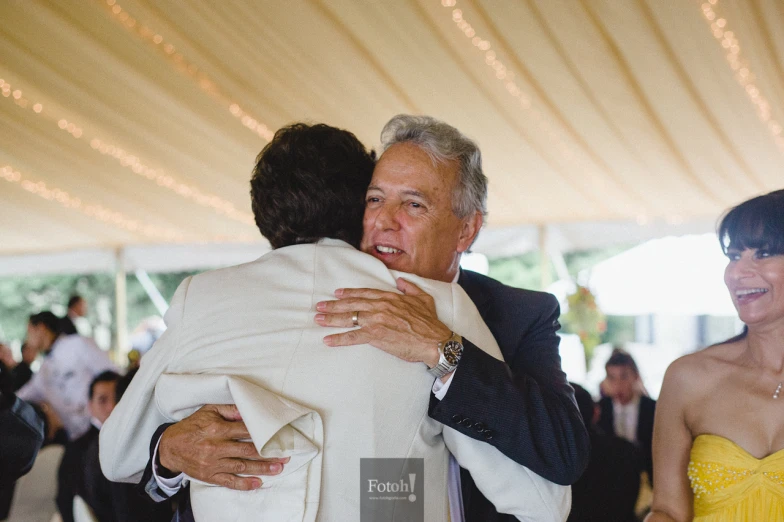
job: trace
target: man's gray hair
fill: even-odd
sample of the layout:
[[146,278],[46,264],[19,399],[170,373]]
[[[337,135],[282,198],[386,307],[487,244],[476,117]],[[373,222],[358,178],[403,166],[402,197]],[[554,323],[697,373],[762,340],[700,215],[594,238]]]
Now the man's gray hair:
[[459,177],[457,187],[453,194],[453,211],[457,217],[462,219],[478,211],[484,216],[487,214],[486,206],[488,181],[482,170],[481,152],[475,142],[450,125],[429,116],[417,116],[400,114],[394,117],[386,124],[381,133],[382,152],[397,143],[410,142],[419,146],[430,158],[434,165],[455,160],[459,163]]

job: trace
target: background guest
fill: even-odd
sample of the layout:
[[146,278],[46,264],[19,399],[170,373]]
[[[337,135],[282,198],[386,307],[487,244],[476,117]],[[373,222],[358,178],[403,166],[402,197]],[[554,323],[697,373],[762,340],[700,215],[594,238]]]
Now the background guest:
[[66,335],[71,335],[79,333],[75,322],[80,318],[85,317],[88,311],[87,302],[79,295],[74,294],[69,298],[66,315],[62,319],[61,332]]
[[86,432],[90,425],[90,415],[87,409],[88,388],[94,377],[104,371],[117,369],[106,353],[98,348],[92,340],[78,335],[61,335],[60,329],[61,323],[60,319],[49,311],[32,315],[29,320],[27,339],[32,348],[45,354],[40,370],[18,392],[18,396],[24,400],[37,403],[47,402],[62,421],[70,440],[74,440]]
[[31,367],[37,356],[37,351],[27,343],[24,343],[21,348],[22,361],[18,362],[14,359],[10,348],[6,345],[0,344],[0,360],[6,366],[14,391],[18,390],[30,380],[33,374]]
[[590,437],[591,445],[591,456],[587,467],[580,479],[572,486],[572,508],[567,522],[636,522],[635,507],[639,491],[643,463],[639,450],[631,442],[611,434],[605,434],[595,426],[599,411],[590,394],[579,385],[571,383],[575,391],[575,397]]
[[607,376],[606,381],[606,390],[609,396],[602,398],[599,402],[601,413],[598,425],[605,433],[619,436],[633,443],[640,449],[646,473],[651,482],[653,477],[652,447],[653,429],[656,401],[643,394],[643,388],[638,368],[632,356],[620,348],[615,348],[605,366]]
[[75,495],[81,496],[90,506],[97,515],[102,500],[87,495],[88,483],[93,484],[101,479],[105,480],[99,468],[90,467],[86,460],[86,455],[90,446],[97,443],[99,430],[117,403],[116,390],[117,383],[120,379],[120,375],[112,371],[105,371],[94,378],[90,384],[88,396],[88,408],[91,415],[91,425],[87,432],[77,439],[67,444],[58,472],[58,489],[56,501],[62,518],[64,522],[70,522],[74,521],[73,512],[73,500]]

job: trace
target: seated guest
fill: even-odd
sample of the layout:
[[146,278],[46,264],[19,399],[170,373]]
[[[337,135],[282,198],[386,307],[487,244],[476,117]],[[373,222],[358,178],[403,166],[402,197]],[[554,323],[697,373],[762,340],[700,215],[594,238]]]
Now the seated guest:
[[639,451],[633,444],[615,435],[602,433],[596,426],[596,406],[590,394],[579,385],[572,383],[575,393],[575,397],[589,434],[591,445],[591,453],[588,465],[582,476],[572,487],[572,509],[567,522],[636,522],[635,507],[640,486],[640,475],[643,470],[642,461]]
[[4,364],[9,375],[15,391],[18,390],[28,382],[31,378],[33,373],[31,367],[37,356],[37,351],[31,347],[29,343],[24,343],[21,348],[22,362],[17,362],[13,357],[9,347],[0,343],[0,361]]
[[2,359],[0,361],[0,520],[5,520],[8,516],[14,489],[15,481],[31,469],[44,439],[44,426],[42,421],[36,414],[31,405],[17,398],[14,393],[14,386],[13,375],[8,371]]
[[110,370],[101,374],[91,382],[89,407],[92,417],[92,425],[86,434],[67,446],[58,474],[58,490],[57,503],[64,522],[73,521],[73,503],[74,495],[79,495],[88,505],[99,522],[131,522],[135,521],[156,522],[168,522],[172,516],[172,508],[169,502],[156,504],[145,494],[139,491],[132,485],[124,483],[111,483],[102,473],[99,462],[99,431],[121,397],[134,373],[121,377]]
[[62,421],[70,440],[74,440],[84,434],[90,428],[90,415],[87,409],[87,400],[89,386],[94,377],[104,371],[117,369],[105,352],[98,348],[92,340],[78,335],[62,335],[60,319],[51,312],[46,311],[30,316],[28,327],[27,342],[33,350],[42,352],[46,355],[39,370],[17,394],[21,399],[35,403],[47,402]]
[[116,388],[120,375],[112,371],[106,371],[94,378],[90,385],[88,407],[91,417],[91,425],[87,432],[77,439],[67,444],[58,472],[58,482],[57,505],[64,522],[73,522],[73,498],[77,494],[83,498],[93,510],[97,512],[95,505],[88,500],[86,493],[86,484],[88,480],[93,481],[96,473],[103,479],[100,468],[91,468],[86,465],[85,457],[90,445],[97,444],[99,430],[110,414],[116,404]]

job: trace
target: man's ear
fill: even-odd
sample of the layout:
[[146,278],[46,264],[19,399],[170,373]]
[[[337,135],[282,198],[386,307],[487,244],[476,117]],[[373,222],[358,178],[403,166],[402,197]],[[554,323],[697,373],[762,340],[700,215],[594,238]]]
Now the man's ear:
[[462,253],[468,250],[473,243],[481,228],[483,223],[483,216],[481,212],[477,211],[473,215],[466,217],[463,221],[460,236],[458,242],[457,252]]

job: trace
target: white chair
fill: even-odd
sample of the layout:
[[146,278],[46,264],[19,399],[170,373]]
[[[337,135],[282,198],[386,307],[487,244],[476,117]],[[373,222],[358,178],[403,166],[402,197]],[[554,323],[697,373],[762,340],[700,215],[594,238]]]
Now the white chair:
[[73,508],[74,522],[98,522],[98,520],[89,506],[79,495],[74,497]]
[[57,473],[64,450],[63,445],[51,445],[41,449],[30,472],[18,480],[16,486],[10,511],[9,522],[51,522],[57,513],[57,509],[55,501],[57,490]]

